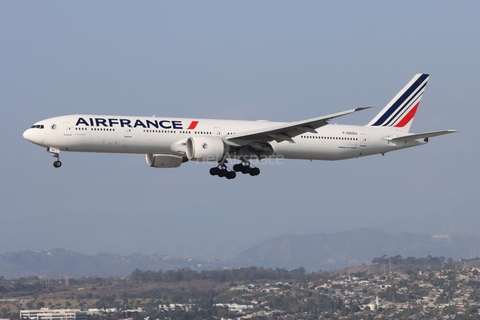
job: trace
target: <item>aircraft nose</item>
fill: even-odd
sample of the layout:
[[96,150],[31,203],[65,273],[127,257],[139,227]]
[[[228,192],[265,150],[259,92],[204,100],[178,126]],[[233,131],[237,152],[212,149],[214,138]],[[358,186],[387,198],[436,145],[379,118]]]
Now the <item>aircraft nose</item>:
[[31,131],[32,130],[28,129],[24,131],[23,135],[24,139],[29,140],[27,141],[31,141]]
[[30,128],[25,131],[24,130],[23,136],[25,139],[33,143],[38,144],[43,142],[44,141],[40,141],[40,137],[39,137],[37,132],[35,132],[35,129],[32,129]]

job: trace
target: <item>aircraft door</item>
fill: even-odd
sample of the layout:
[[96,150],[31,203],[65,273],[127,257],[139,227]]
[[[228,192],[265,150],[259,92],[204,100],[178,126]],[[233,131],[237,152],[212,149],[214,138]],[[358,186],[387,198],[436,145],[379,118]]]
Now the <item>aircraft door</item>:
[[220,136],[221,134],[221,128],[219,127],[215,127],[214,130],[214,136]]
[[71,123],[65,122],[64,125],[64,135],[67,136],[71,136],[72,134],[72,128]]
[[124,137],[126,138],[130,138],[132,137],[132,133],[133,129],[130,127],[126,126],[125,128],[124,126]]
[[360,136],[360,147],[367,147],[367,134],[363,133],[361,133]]

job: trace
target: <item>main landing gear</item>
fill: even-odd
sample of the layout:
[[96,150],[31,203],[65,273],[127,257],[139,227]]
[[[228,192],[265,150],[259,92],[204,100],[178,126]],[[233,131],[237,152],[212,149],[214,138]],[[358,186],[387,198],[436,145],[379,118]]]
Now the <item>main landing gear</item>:
[[228,179],[234,179],[236,176],[236,172],[240,172],[244,174],[250,174],[250,176],[256,176],[260,174],[260,169],[256,167],[254,167],[248,162],[245,162],[245,161],[240,164],[235,164],[233,167],[233,171],[229,170],[226,166],[225,164],[220,164],[216,167],[214,167],[210,169],[210,174],[213,176],[225,177]]
[[243,164],[236,164],[233,166],[233,170],[236,172],[241,172],[244,174],[249,174],[252,176],[256,176],[260,174],[260,169],[256,167],[254,167],[247,163],[245,164],[241,163]]
[[210,174],[213,176],[225,177],[228,179],[233,179],[236,177],[236,173],[234,171],[230,171],[225,165],[219,165],[219,166],[211,168],[210,170]]
[[52,153],[54,158],[56,158],[56,161],[53,162],[53,166],[56,168],[60,168],[62,166],[62,162],[59,159],[59,154],[60,150],[55,148],[50,148],[52,147],[48,148],[47,147],[47,152]]

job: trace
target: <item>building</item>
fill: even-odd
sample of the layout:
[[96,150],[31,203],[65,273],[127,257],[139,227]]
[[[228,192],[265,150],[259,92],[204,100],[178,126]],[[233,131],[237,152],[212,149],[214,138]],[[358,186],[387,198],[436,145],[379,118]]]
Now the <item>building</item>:
[[250,309],[253,309],[254,306],[252,305],[241,305],[236,303],[232,303],[226,304],[219,303],[214,305],[214,306],[219,307],[227,307],[229,311],[241,313],[245,313],[246,312]]
[[39,310],[24,310],[20,311],[20,319],[43,320],[87,320],[87,312],[83,312],[79,309],[56,309],[42,308]]

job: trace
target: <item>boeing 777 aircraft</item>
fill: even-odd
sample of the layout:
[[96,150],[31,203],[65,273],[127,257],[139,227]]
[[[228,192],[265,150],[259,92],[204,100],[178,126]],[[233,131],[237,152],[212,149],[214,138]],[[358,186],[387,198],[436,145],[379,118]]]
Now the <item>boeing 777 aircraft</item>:
[[[24,138],[47,149],[56,159],[53,164],[56,169],[62,165],[59,159],[60,151],[146,154],[146,161],[149,166],[159,168],[175,168],[188,161],[213,162],[217,165],[210,169],[210,175],[232,179],[236,177],[236,171],[256,177],[261,171],[251,163],[252,159],[276,158],[316,160],[340,160],[385,153],[410,147],[426,144],[430,137],[456,132],[456,130],[447,130],[414,134],[409,131],[429,78],[429,74],[417,74],[366,126],[328,124],[330,120],[371,107],[361,107],[337,113],[296,122],[245,121],[205,119],[94,115],[70,115],[51,118],[37,122],[23,133]],[[237,159],[238,163],[229,168],[227,159]]]

